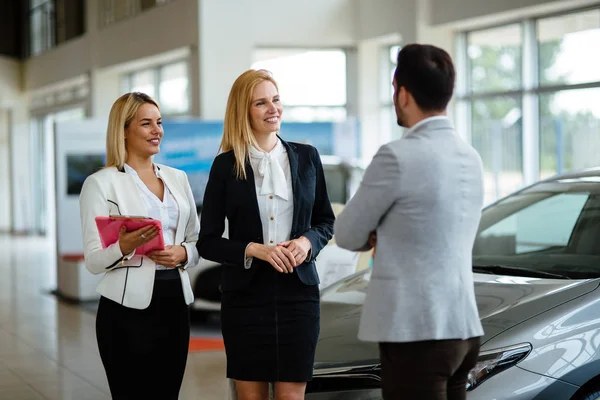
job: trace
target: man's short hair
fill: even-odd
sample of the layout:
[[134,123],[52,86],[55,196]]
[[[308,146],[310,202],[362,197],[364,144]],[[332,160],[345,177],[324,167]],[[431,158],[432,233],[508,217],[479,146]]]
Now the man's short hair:
[[403,86],[411,93],[417,104],[423,111],[439,111],[444,110],[452,97],[455,83],[455,69],[450,55],[442,49],[431,45],[410,44],[402,48],[397,57],[397,65],[394,76],[398,89]]

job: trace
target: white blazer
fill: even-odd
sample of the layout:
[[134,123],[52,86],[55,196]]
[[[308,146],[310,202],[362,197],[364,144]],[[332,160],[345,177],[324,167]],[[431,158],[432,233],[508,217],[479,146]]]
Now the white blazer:
[[[97,292],[103,296],[127,307],[137,309],[146,309],[151,302],[156,268],[156,263],[146,256],[135,255],[129,259],[122,254],[118,242],[106,248],[102,247],[95,221],[95,216],[122,215],[147,215],[147,211],[139,190],[131,175],[121,171],[114,166],[99,171],[89,176],[84,182],[80,196],[80,207],[85,263],[87,269],[94,274],[105,274],[97,288]],[[184,297],[187,304],[191,304],[195,300],[186,267],[198,265],[199,257],[196,247],[199,231],[199,223],[195,208],[195,204],[187,176],[183,171],[157,164],[159,176],[167,185],[179,207],[179,216],[174,243],[183,245],[187,253],[187,263],[179,267]]]

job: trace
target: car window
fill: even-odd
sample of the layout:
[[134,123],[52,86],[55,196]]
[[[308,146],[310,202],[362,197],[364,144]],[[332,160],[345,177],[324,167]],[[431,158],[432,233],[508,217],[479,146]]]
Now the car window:
[[336,203],[345,204],[347,199],[346,188],[346,175],[342,166],[340,165],[324,165],[324,172],[327,190],[329,198],[332,203]]
[[586,193],[561,193],[544,198],[508,215],[478,233],[474,249],[474,255],[514,255],[523,254],[568,246],[574,228],[590,195]]

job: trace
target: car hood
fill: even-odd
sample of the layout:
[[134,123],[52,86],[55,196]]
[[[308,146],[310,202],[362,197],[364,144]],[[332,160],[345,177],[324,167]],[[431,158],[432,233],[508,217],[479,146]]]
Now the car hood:
[[[598,280],[570,280],[548,279],[480,274],[474,274],[476,298],[480,316],[485,333],[482,343],[519,323],[567,301],[594,290],[598,285]],[[322,366],[345,364],[359,365],[378,361],[378,349],[375,343],[363,342],[357,339],[359,322],[371,273],[370,268],[348,277],[321,291],[321,327],[319,340],[316,351],[316,363]]]

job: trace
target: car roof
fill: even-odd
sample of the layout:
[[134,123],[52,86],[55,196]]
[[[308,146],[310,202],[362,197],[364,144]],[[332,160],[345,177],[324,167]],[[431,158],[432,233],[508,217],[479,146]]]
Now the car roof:
[[567,180],[567,179],[572,180],[585,180],[582,178],[596,177],[600,177],[600,166],[597,167],[589,168],[571,172],[557,175],[544,180],[540,182],[557,182]]
[[588,168],[557,175],[544,179],[522,188],[498,199],[486,205],[484,209],[490,208],[510,197],[528,192],[534,191],[540,186],[549,184],[574,183],[588,184],[593,183],[600,184],[600,166],[596,167]]

